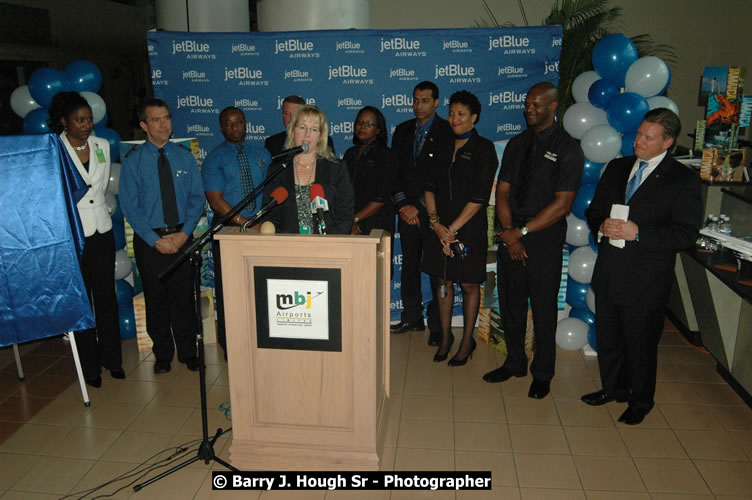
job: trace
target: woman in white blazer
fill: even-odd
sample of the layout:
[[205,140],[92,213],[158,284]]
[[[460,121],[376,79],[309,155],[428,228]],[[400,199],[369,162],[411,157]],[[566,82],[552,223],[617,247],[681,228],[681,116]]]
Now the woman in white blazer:
[[92,387],[101,387],[101,365],[110,370],[112,377],[120,379],[125,378],[122,361],[117,300],[114,280],[115,264],[115,247],[111,217],[105,202],[111,167],[108,141],[91,135],[93,130],[92,111],[87,101],[76,92],[62,92],[54,96],[50,109],[50,128],[59,135],[69,155],[89,189],[77,205],[85,236],[85,243],[81,261],[81,271],[95,318],[97,328],[76,332],[77,347],[85,380]]

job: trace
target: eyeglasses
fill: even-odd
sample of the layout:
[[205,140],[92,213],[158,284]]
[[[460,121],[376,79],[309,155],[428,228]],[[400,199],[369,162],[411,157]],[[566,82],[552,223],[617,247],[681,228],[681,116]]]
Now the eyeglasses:
[[369,121],[356,120],[355,125],[368,128],[376,128],[377,126],[378,125],[374,123]]
[[321,130],[317,127],[308,127],[304,125],[296,125],[295,129],[304,133],[305,134],[319,134]]

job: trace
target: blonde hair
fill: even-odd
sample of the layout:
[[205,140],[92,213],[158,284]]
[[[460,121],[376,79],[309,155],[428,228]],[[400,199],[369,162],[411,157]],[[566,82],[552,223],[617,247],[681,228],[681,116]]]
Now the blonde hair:
[[318,118],[319,124],[319,139],[315,149],[316,157],[323,158],[334,161],[335,157],[328,145],[328,128],[326,116],[322,110],[316,106],[312,105],[305,105],[298,108],[287,126],[287,138],[284,146],[285,150],[294,147],[294,129],[302,118],[307,117],[314,117]]

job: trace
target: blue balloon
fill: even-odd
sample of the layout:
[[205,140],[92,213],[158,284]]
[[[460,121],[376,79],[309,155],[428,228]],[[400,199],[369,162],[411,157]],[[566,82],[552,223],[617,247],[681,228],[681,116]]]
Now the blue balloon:
[[102,138],[106,139],[110,145],[110,158],[113,163],[119,160],[119,151],[120,143],[121,139],[119,135],[115,130],[105,127],[96,131],[96,136]]
[[600,174],[602,169],[605,164],[593,162],[587,159],[585,159],[583,174],[581,182],[583,184],[597,184],[600,178]]
[[618,131],[625,134],[636,131],[649,109],[649,105],[646,99],[638,94],[630,92],[625,92],[615,97],[611,102],[607,110],[607,116],[609,124]]
[[136,326],[134,310],[132,302],[127,303],[119,304],[118,310],[120,329],[120,335],[121,339],[136,338]]
[[634,155],[634,141],[636,137],[636,131],[627,133],[622,137],[622,143],[620,153],[621,151],[622,156],[629,156]]
[[597,345],[596,336],[597,338],[596,331],[596,327],[594,323],[589,326],[588,333],[588,343],[591,347],[591,348],[597,352]]
[[122,225],[124,222],[124,216],[121,209],[119,199],[120,198],[116,195],[117,204],[117,208],[116,209],[113,213],[111,217],[113,222],[113,224],[118,223]]
[[580,319],[589,325],[593,325],[595,321],[595,316],[587,307],[583,308],[576,307],[572,307],[569,314],[569,317],[577,318]]
[[638,53],[634,44],[629,38],[622,34],[613,34],[604,37],[596,44],[593,51],[592,60],[594,68],[598,74],[602,78],[610,80],[619,88],[624,87],[626,74],[629,68],[638,58]]
[[133,296],[133,287],[125,280],[116,280],[115,283],[116,285],[117,301],[120,306],[127,304],[132,304]]
[[590,285],[586,283],[579,283],[568,276],[567,280],[566,303],[570,304],[574,308],[587,309],[587,303],[586,299],[587,295],[587,291]]
[[48,122],[50,118],[48,111],[44,108],[38,108],[29,112],[23,119],[23,130],[25,134],[42,134],[51,133]]
[[594,236],[592,232],[593,231],[589,232],[588,240],[590,248],[597,253],[598,253],[599,248]]
[[125,231],[123,222],[116,222],[113,218],[113,227],[112,227],[115,243],[115,247],[117,251],[126,247],[126,243]]
[[49,108],[53,97],[57,93],[69,90],[69,83],[63,73],[55,69],[46,67],[38,69],[31,74],[28,84],[30,94],[38,104],[45,108]]
[[590,86],[588,93],[588,99],[593,106],[603,109],[606,109],[611,101],[619,94],[619,89],[612,81],[605,79],[599,79]]
[[592,200],[597,186],[597,184],[582,184],[578,190],[571,212],[579,219],[586,220],[585,212]]
[[69,81],[71,90],[78,92],[87,91],[97,93],[101,87],[102,81],[102,76],[97,66],[90,62],[85,60],[78,60],[72,62],[66,66],[63,72],[65,76]]
[[578,247],[576,247],[565,242],[563,245],[563,249],[569,252],[570,252],[577,248]]

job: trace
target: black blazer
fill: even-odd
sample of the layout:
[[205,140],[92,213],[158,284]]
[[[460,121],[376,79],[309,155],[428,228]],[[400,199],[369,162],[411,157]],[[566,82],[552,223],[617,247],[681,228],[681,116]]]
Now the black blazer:
[[[694,246],[702,222],[703,208],[700,192],[701,183],[698,174],[667,155],[640,186],[628,203],[630,210],[628,219],[636,223],[639,229],[639,241],[627,241],[623,250],[610,245],[606,236],[601,239],[591,284],[596,294],[606,293],[619,304],[652,307],[663,307],[667,302],[672,284],[676,252]],[[602,175],[591,203],[586,212],[587,221],[593,234],[597,238],[599,227],[610,214],[612,204],[624,204],[627,181],[636,160],[635,155],[611,161]]]
[[425,208],[423,197],[425,190],[425,184],[429,177],[430,172],[440,164],[440,153],[445,149],[451,149],[454,145],[454,134],[448,122],[436,114],[418,158],[414,160],[414,146],[416,119],[408,120],[398,125],[392,137],[392,151],[396,154],[398,165],[397,184],[395,188],[394,206],[398,209],[407,204],[412,204],[424,214]]
[[[313,183],[322,185],[329,208],[329,212],[323,212],[328,234],[350,234],[354,215],[354,196],[346,165],[338,160],[332,161],[320,158],[316,162],[316,173]],[[265,205],[271,198],[271,194],[277,187],[282,186],[286,188],[288,192],[287,200],[270,211],[264,219],[273,222],[278,233],[299,233],[299,225],[295,198],[294,167],[291,166],[272,178],[265,187],[263,201]],[[268,178],[272,176],[278,169],[277,164],[269,168]]]

